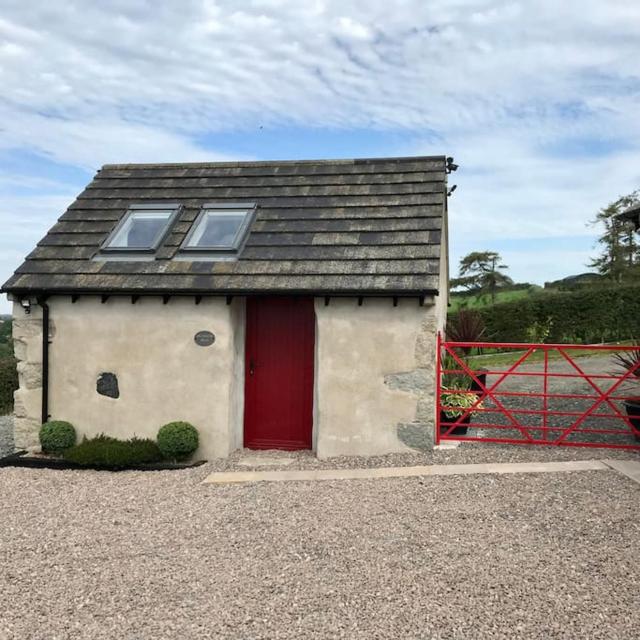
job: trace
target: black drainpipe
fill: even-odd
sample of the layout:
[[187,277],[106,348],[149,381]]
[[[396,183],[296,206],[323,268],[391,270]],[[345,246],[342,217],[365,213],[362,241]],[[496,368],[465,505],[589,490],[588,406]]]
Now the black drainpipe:
[[41,420],[42,424],[48,422],[49,418],[49,336],[49,322],[50,310],[45,298],[37,300],[43,311],[42,318],[42,397]]

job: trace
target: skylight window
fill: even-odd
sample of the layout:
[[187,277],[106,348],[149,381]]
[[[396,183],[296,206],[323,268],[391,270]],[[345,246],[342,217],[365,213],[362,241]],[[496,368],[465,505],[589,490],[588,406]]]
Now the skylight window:
[[247,234],[255,209],[255,203],[216,204],[205,204],[183,244],[182,249],[187,251],[220,252],[238,251]]
[[130,206],[125,216],[106,241],[102,249],[103,251],[124,252],[151,252],[155,251],[167,233],[179,209],[179,204],[136,204]]

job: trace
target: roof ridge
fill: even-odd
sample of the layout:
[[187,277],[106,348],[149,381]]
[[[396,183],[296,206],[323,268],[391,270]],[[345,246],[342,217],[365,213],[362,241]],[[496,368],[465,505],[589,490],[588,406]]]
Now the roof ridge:
[[407,162],[433,161],[440,160],[445,162],[446,155],[439,155],[435,156],[401,156],[354,158],[283,160],[249,160],[227,161],[167,163],[116,163],[103,165],[100,170],[108,169],[131,168],[200,168],[268,166],[314,165],[330,165],[343,164],[347,165],[360,164],[371,164],[383,162],[396,162],[400,163]]

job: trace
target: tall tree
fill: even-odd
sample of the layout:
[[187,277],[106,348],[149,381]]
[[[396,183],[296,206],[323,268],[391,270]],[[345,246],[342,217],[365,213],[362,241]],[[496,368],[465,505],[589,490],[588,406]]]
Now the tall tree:
[[600,248],[600,254],[588,263],[590,267],[594,268],[601,274],[619,283],[634,272],[640,263],[640,249],[632,225],[619,220],[617,216],[630,207],[640,202],[640,191],[636,190],[630,194],[622,197],[599,210],[595,218],[590,224],[599,226],[603,231],[597,241]]
[[462,287],[479,295],[490,294],[492,302],[495,302],[496,294],[499,288],[514,283],[504,272],[508,269],[507,265],[502,264],[502,258],[497,252],[485,251],[483,252],[473,252],[462,258],[459,264],[459,277],[450,281],[453,288]]

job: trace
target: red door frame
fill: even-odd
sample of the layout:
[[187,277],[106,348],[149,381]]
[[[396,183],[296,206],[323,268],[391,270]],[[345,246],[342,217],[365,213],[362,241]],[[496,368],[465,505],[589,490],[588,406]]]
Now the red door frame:
[[243,442],[245,447],[255,449],[272,449],[295,450],[312,448],[315,350],[315,314],[313,297],[264,296],[247,298],[246,312],[245,361],[245,400]]

